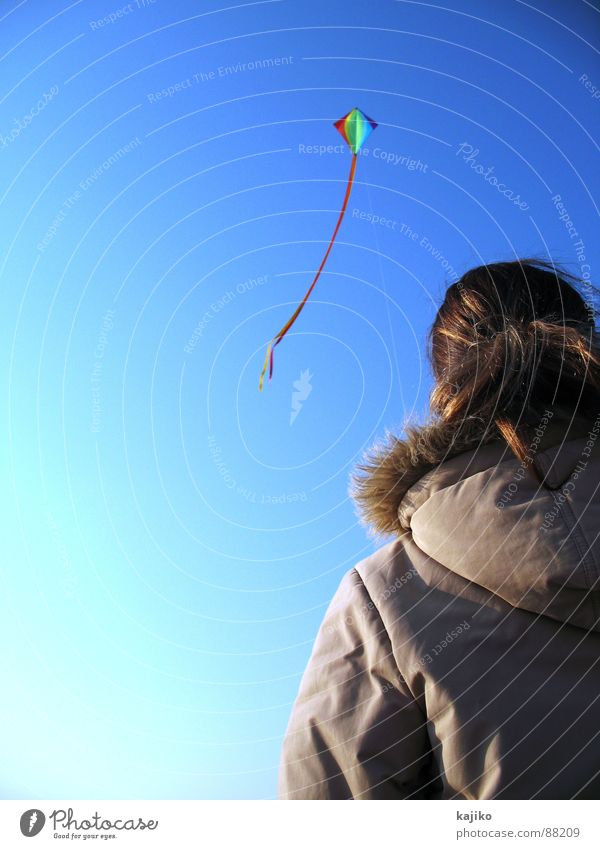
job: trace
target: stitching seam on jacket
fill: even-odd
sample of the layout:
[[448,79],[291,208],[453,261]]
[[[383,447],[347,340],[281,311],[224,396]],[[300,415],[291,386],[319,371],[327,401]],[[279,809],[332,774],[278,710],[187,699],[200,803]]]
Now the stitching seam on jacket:
[[[595,596],[592,588],[597,581],[598,573],[598,567],[592,552],[592,546],[588,544],[587,540],[571,506],[566,498],[563,502],[558,504],[559,515],[561,515],[577,550],[586,580],[588,588],[588,593],[595,619],[599,618],[600,614]],[[546,456],[542,463],[546,466],[545,473],[547,474],[548,469]],[[563,483],[573,475],[573,468]]]
[[407,680],[398,666],[394,652],[390,636],[386,628],[378,608],[371,596],[362,577],[359,572],[356,566],[352,571],[356,573],[363,591],[370,603],[371,609],[375,612],[381,627],[380,633],[384,634],[389,646],[389,654],[400,674],[400,676],[412,698],[415,705],[425,720],[427,720],[427,716],[420,706],[418,701],[411,689]]
[[[564,506],[569,513],[572,520],[572,526],[573,536],[580,554],[582,565],[588,586],[588,593],[594,614],[595,619],[598,620],[600,614],[598,610],[595,594],[593,587],[597,580],[598,569],[592,552],[592,545],[586,545],[587,541],[585,536],[574,513],[570,504],[565,499]],[[596,578],[593,578],[591,572],[596,572]],[[580,547],[579,542],[580,540],[583,547]]]

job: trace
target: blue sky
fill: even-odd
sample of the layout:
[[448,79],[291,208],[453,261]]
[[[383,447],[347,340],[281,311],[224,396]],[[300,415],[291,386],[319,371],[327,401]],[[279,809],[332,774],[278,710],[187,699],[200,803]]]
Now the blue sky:
[[[474,264],[529,255],[549,256],[597,283],[600,85],[598,2],[453,1],[448,3],[285,0],[225,5],[190,2],[53,2],[0,2],[0,152],[3,426],[3,524],[0,587],[3,798],[273,798],[282,735],[320,620],[342,575],[383,542],[366,537],[347,495],[349,471],[376,438],[426,416],[431,377],[425,358],[425,336],[447,285]],[[259,394],[258,379],[268,341],[289,317],[316,271],[336,220],[352,158],[331,123],[357,105],[379,123],[360,156],[348,211],[325,271],[300,318],[275,352],[274,378]]]

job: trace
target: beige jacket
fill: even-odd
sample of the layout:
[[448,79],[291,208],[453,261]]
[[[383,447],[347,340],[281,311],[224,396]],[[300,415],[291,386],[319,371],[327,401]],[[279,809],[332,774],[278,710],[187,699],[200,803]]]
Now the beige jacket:
[[[294,705],[283,747],[278,796],[287,799],[461,799],[600,798],[600,479],[599,422],[581,422],[563,442],[561,426],[551,422],[539,443],[538,462],[554,491],[541,488],[502,442],[494,440],[439,462],[404,491],[399,480],[400,500],[389,491],[397,519],[397,538],[357,564],[343,579],[324,617]],[[393,444],[385,461],[372,469],[373,482],[384,473],[386,486],[395,461]]]

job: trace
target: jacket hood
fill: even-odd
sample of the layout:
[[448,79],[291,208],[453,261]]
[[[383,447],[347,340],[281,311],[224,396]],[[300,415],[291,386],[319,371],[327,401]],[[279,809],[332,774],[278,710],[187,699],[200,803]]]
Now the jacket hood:
[[519,461],[499,434],[485,430],[477,419],[464,421],[458,434],[442,423],[404,429],[408,436],[403,440],[388,434],[384,443],[374,447],[353,475],[350,493],[358,507],[360,519],[376,534],[411,535],[418,548],[451,571],[497,595],[514,606],[586,629],[600,631],[600,454],[597,448],[600,423],[578,418],[571,423],[546,416],[535,431],[533,448],[545,487]]

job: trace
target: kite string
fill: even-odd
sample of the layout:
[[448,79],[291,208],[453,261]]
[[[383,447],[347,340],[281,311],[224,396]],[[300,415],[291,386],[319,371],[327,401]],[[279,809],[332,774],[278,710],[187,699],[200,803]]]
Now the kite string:
[[353,153],[352,161],[345,194],[336,225],[323,258],[314,278],[303,298],[291,317],[277,334],[272,343],[269,343],[262,372],[260,378],[259,387],[262,391],[262,384],[268,361],[270,365],[269,374],[269,380],[271,379],[273,370],[273,352],[275,347],[283,338],[295,321],[303,308],[315,285],[324,267],[342,222],[346,209],[350,195],[353,183],[357,160],[357,154]]

